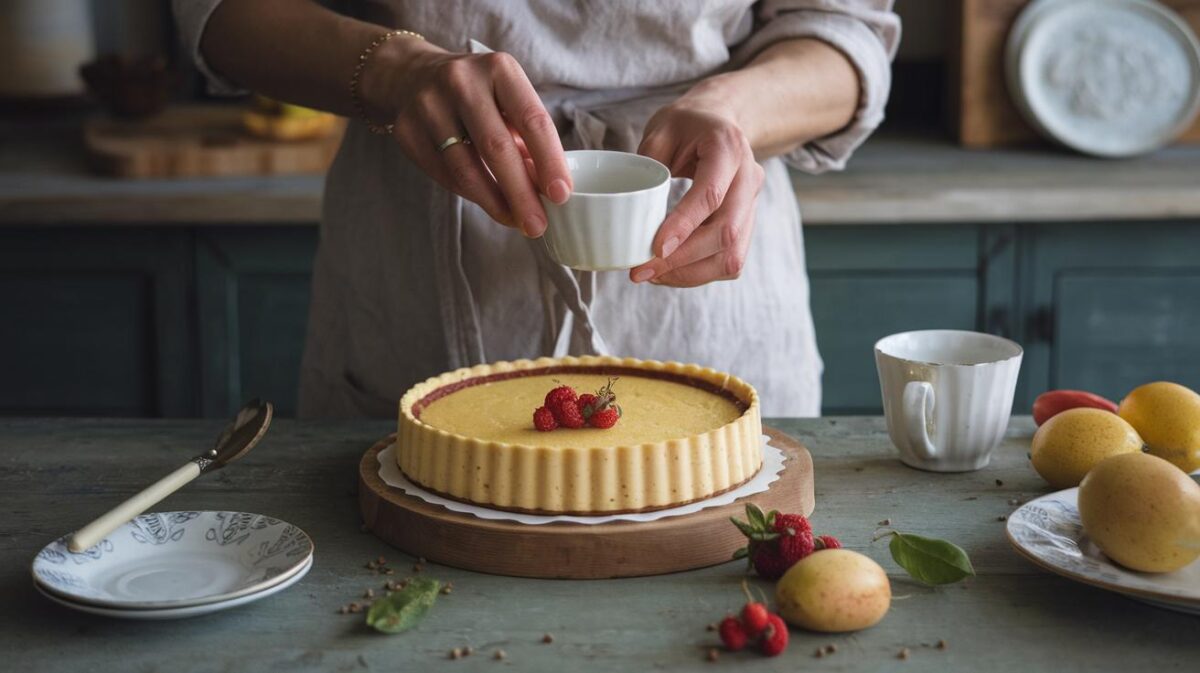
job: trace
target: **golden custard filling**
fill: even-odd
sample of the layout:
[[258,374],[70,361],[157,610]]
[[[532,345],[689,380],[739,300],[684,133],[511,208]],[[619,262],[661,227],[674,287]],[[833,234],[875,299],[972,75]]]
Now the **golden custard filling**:
[[419,412],[420,421],[439,430],[488,442],[555,448],[575,448],[595,446],[634,445],[685,438],[717,429],[739,418],[744,411],[732,398],[679,381],[628,375],[621,375],[612,386],[623,415],[613,428],[558,429],[550,432],[539,432],[533,427],[532,412],[543,404],[546,393],[560,385],[569,385],[581,393],[596,391],[609,381],[608,375],[555,373],[524,376],[469,385],[432,401]]

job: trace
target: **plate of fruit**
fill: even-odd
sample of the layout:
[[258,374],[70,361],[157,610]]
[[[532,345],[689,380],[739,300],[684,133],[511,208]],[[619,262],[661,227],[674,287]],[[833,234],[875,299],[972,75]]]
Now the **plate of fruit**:
[[1033,438],[1030,455],[1033,467],[1051,486],[1064,489],[1027,502],[1007,518],[1007,537],[1018,552],[1036,564],[1059,575],[1174,610],[1200,615],[1200,485],[1190,473],[1200,469],[1200,395],[1179,384],[1155,381],[1132,390],[1119,405],[1078,391],[1052,391],[1041,396],[1034,410],[1039,427]]

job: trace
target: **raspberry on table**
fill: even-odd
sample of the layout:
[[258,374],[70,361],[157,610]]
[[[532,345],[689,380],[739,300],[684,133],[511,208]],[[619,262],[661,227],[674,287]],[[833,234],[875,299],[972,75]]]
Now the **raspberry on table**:
[[749,639],[747,634],[741,622],[736,618],[732,616],[728,616],[719,624],[718,631],[721,639],[726,648],[732,651],[738,651],[744,649]]

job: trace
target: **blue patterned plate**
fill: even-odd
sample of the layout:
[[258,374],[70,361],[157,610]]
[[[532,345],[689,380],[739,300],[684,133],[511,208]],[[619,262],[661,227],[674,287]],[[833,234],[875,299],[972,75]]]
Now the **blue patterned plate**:
[[224,602],[260,592],[286,581],[306,567],[313,553],[313,542],[301,529],[277,519],[253,513],[184,511],[143,514],[120,527],[98,544],[78,554],[68,551],[65,536],[43,548],[32,563],[32,573],[38,588],[70,602],[121,610],[158,610]]
[[1007,519],[1007,531],[1009,540],[1018,552],[1044,569],[1074,580],[1129,596],[1153,605],[1183,612],[1200,615],[1200,560],[1172,573],[1153,574],[1129,570],[1109,560],[1084,534],[1077,505],[1078,488],[1071,488],[1041,497],[1024,504]]

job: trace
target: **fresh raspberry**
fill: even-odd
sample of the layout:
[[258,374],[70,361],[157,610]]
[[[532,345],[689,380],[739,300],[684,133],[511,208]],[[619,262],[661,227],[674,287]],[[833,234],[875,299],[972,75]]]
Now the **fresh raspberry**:
[[561,400],[554,406],[549,407],[559,425],[566,428],[576,429],[584,427],[586,422],[575,400],[571,400]]
[[533,414],[533,420],[535,428],[539,431],[544,432],[554,431],[558,425],[553,413],[547,407],[543,406],[535,410]]
[[739,651],[745,648],[748,641],[748,636],[739,620],[732,616],[728,616],[719,623],[718,631],[720,638],[729,651]]
[[598,400],[596,395],[589,393],[585,393],[578,396],[577,404],[586,419],[592,412],[595,407]]
[[803,532],[811,535],[812,531],[811,526],[806,517],[800,514],[788,514],[776,513],[772,520],[774,530],[779,533],[783,534],[789,529],[796,534]]
[[605,429],[613,427],[618,421],[621,415],[619,407],[611,406],[593,412],[588,419],[589,424],[596,428]]
[[762,545],[755,548],[750,559],[758,575],[766,579],[778,579],[793,565],[780,552],[776,545]]
[[779,534],[777,541],[781,557],[785,559],[789,566],[803,559],[813,552],[815,547],[810,524],[803,515],[795,514],[775,514],[772,520],[773,530]]
[[762,653],[767,656],[776,656],[780,654],[788,647],[788,632],[787,627],[780,616],[775,614],[769,614],[768,622],[761,641],[760,646]]
[[766,627],[768,623],[769,612],[764,604],[760,602],[747,602],[743,608],[741,615],[742,624],[744,629],[749,636],[755,638],[759,636]]
[[549,409],[554,410],[561,402],[568,402],[575,403],[578,397],[577,393],[572,387],[565,385],[561,385],[548,392],[543,403]]
[[838,549],[842,547],[841,543],[836,537],[829,535],[823,535],[816,538],[816,546],[817,550],[826,549]]

